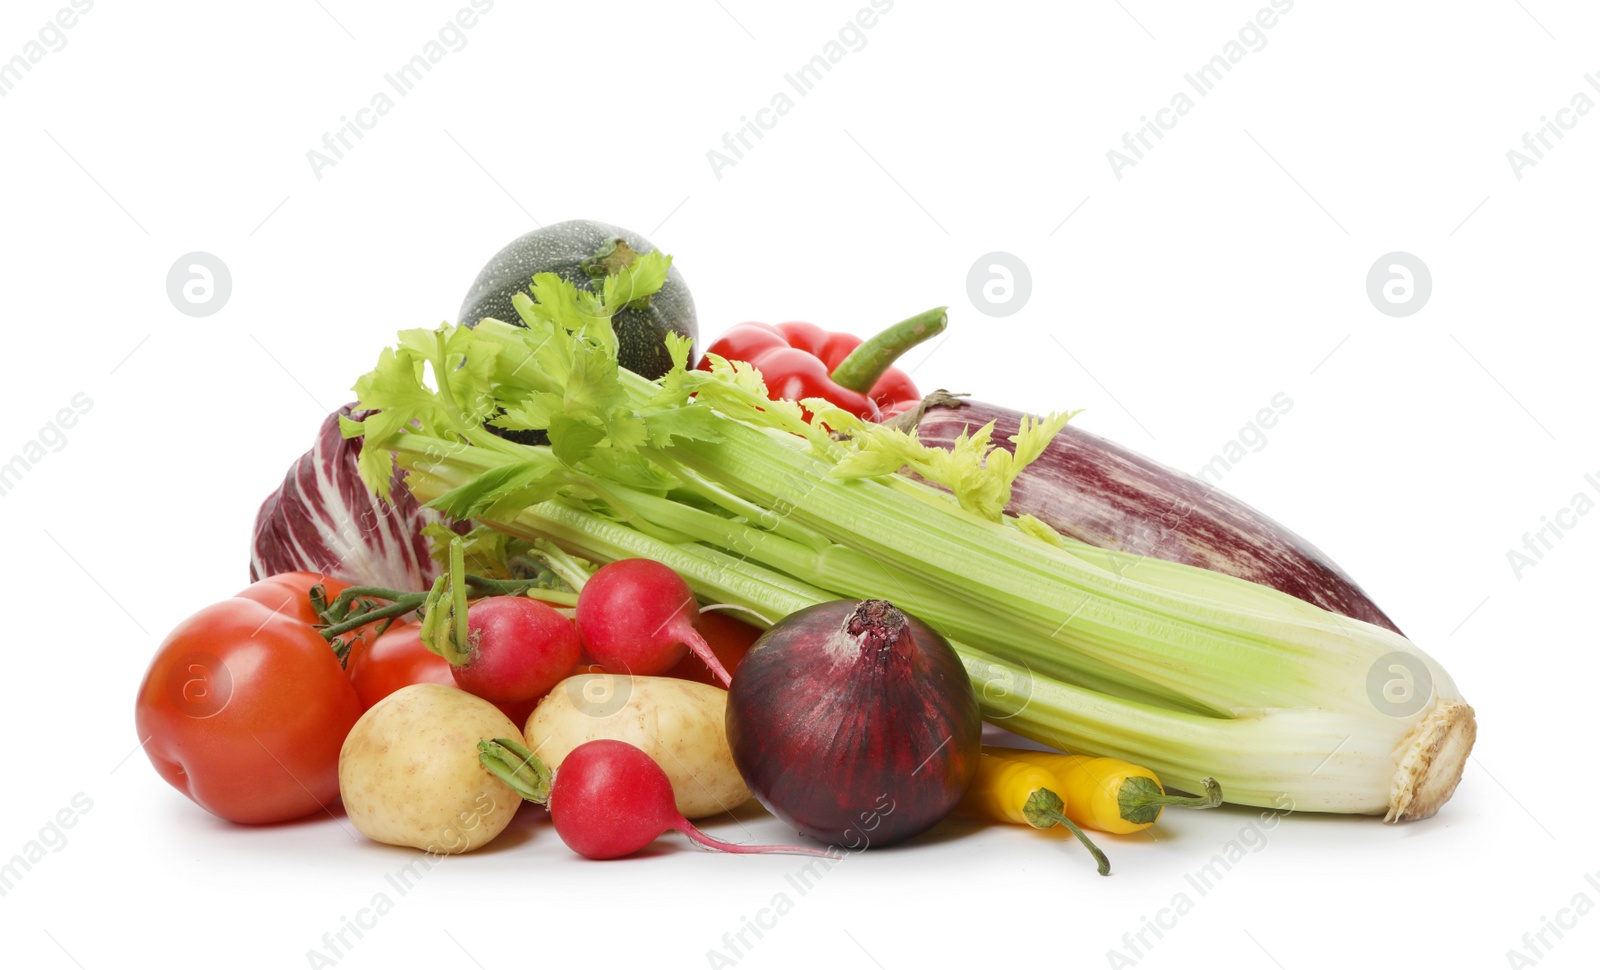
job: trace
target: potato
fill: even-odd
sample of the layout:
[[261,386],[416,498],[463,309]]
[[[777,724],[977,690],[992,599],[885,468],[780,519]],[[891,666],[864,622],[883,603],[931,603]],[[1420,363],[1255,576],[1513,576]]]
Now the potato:
[[444,684],[415,684],[390,694],[362,715],[345,740],[339,758],[340,791],[349,818],[358,830],[376,842],[420,848],[432,854],[464,853],[482,846],[504,831],[523,799],[479,764],[477,744],[482,739],[517,737],[517,727],[490,702]]
[[751,795],[733,762],[725,731],[726,690],[677,678],[586,673],[572,676],[557,684],[532,712],[524,732],[525,742],[553,771],[574,748],[590,740],[607,739],[625,741],[645,751],[660,765],[671,781],[678,810],[690,820],[721,814],[747,801]]

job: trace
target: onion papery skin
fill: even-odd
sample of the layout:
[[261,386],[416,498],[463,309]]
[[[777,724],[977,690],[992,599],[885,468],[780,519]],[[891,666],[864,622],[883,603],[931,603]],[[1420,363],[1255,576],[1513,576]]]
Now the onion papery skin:
[[852,849],[893,845],[926,831],[952,811],[976,773],[980,752],[981,720],[976,697],[960,659],[948,642],[930,627],[881,600],[837,600],[798,610],[767,631],[749,650],[735,672],[729,695],[726,726],[734,760],[750,789],[771,812],[811,838]]

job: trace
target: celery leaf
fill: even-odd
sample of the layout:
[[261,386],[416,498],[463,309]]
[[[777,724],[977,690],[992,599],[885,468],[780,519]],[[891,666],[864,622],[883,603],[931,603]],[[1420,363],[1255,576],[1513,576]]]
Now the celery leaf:
[[666,281],[672,258],[656,249],[655,251],[639,254],[617,273],[606,277],[603,286],[603,297],[605,306],[615,311],[627,306],[642,307],[648,305],[649,298],[659,291]]

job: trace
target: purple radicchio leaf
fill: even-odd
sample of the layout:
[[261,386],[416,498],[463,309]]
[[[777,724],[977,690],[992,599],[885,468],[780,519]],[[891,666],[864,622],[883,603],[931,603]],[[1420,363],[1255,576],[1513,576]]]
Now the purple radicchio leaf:
[[[300,570],[320,573],[349,583],[405,590],[427,589],[439,571],[422,531],[429,523],[451,521],[439,513],[421,506],[400,480],[398,469],[388,503],[372,495],[360,478],[356,465],[363,439],[342,437],[339,422],[340,414],[359,421],[369,413],[347,405],[324,420],[313,448],[300,457],[288,472],[282,485],[263,502],[255,523],[250,567],[251,581],[280,573]],[[457,531],[465,532],[469,523],[450,523]]]

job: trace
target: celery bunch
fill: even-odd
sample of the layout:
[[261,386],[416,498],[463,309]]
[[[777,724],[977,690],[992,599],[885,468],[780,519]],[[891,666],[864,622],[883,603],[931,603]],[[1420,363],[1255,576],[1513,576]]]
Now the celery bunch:
[[[412,491],[440,511],[531,538],[546,538],[587,559],[649,556],[675,568],[704,599],[743,606],[771,622],[801,607],[836,597],[882,597],[927,621],[957,645],[990,721],[1059,748],[1131,759],[1190,791],[1214,775],[1231,802],[1302,810],[1383,814],[1390,820],[1430,816],[1452,793],[1475,734],[1474,717],[1445,670],[1399,634],[1319,609],[1271,589],[1206,570],[1097,549],[1062,536],[1039,521],[1004,514],[1013,480],[1071,417],[1060,413],[1023,424],[1013,454],[990,446],[991,427],[963,437],[950,450],[925,447],[912,435],[857,419],[823,400],[770,401],[759,371],[712,356],[710,371],[689,370],[689,342],[668,337],[674,369],[655,382],[618,367],[611,314],[649,298],[665,277],[668,257],[643,255],[593,295],[543,273],[514,301],[525,328],[487,319],[477,326],[405,331],[355,388],[370,417],[345,424],[346,435],[365,435],[360,473],[383,496],[398,462]],[[550,446],[521,446],[490,433],[484,422],[503,428],[543,430]],[[895,473],[906,466],[952,490],[950,495]]]

